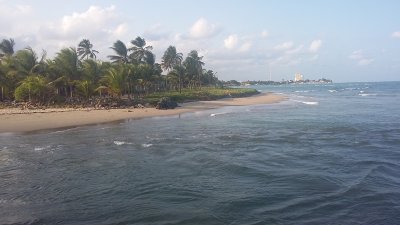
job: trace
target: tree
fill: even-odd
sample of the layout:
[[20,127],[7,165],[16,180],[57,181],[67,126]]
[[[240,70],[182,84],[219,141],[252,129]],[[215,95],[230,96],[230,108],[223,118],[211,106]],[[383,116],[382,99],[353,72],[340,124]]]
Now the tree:
[[85,58],[85,56],[87,60],[89,57],[93,59],[93,58],[96,59],[96,53],[100,53],[96,50],[92,50],[93,46],[88,39],[83,39],[79,44],[77,49],[78,55],[79,56],[81,56],[81,60]]
[[44,77],[37,75],[33,75],[26,77],[21,83],[15,90],[15,96],[16,100],[20,101],[22,100],[26,101],[27,100],[31,102],[31,101],[38,102],[44,102],[49,93],[50,93],[52,89],[48,82]]
[[129,56],[132,61],[140,63],[154,64],[155,58],[152,52],[150,51],[153,49],[152,46],[146,46],[146,40],[138,36],[137,38],[131,41],[131,45],[132,43],[133,47],[128,49],[130,50],[128,51],[132,51],[132,52]]
[[165,52],[162,58],[162,62],[161,64],[163,69],[170,70],[176,66],[180,64],[181,64],[183,55],[182,53],[177,53],[175,46],[169,46]]
[[73,96],[73,91],[75,83],[75,81],[80,79],[80,63],[79,58],[77,52],[75,48],[64,48],[58,53],[57,53],[53,64],[51,64],[53,67],[54,71],[57,75],[57,80],[52,82],[58,82],[58,81],[63,83],[69,87],[69,92],[71,99]]
[[114,63],[127,63],[129,62],[128,55],[128,50],[126,46],[122,41],[118,40],[112,45],[114,46],[110,48],[113,49],[115,51],[116,55],[109,55],[108,57]]
[[200,88],[201,83],[200,76],[201,78],[202,72],[202,67],[204,64],[205,63],[201,61],[203,57],[198,55],[198,53],[196,50],[192,50],[188,55],[184,62],[184,65],[187,71],[187,73],[190,77],[189,78],[191,83],[196,83],[196,76],[197,78],[197,83]]
[[186,71],[185,67],[182,65],[175,65],[173,69],[168,75],[171,79],[178,80],[178,86],[179,84],[178,90],[179,88],[179,93],[181,93],[182,87],[182,82],[184,78]]
[[107,72],[103,78],[103,81],[108,89],[108,91],[117,96],[120,98],[124,93],[126,89],[127,85],[127,71],[126,71],[124,66],[115,66],[111,68],[107,71]]
[[35,51],[30,47],[25,48],[25,49],[17,51],[14,56],[13,56],[16,61],[16,67],[17,65],[19,71],[23,73],[27,76],[31,74],[39,74],[44,73],[46,65],[46,61],[45,60],[46,56],[46,52],[43,50],[42,54],[39,61],[39,58]]
[[0,44],[0,55],[2,58],[5,54],[6,55],[10,56],[14,54],[14,46],[15,44],[14,39],[3,39],[1,43]]
[[80,94],[82,94],[85,98],[89,98],[95,91],[96,86],[99,81],[105,72],[104,72],[102,63],[91,59],[88,59],[82,62],[81,70],[82,75],[80,80],[76,82],[76,86]]

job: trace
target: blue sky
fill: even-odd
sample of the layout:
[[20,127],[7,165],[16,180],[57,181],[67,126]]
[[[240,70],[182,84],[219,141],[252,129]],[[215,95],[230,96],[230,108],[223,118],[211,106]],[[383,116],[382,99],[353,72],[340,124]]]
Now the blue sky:
[[0,0],[0,38],[15,38],[17,50],[29,46],[39,51],[46,48],[49,57],[53,57],[55,53],[64,47],[76,46],[82,38],[88,38],[100,53],[98,57],[105,60],[112,52],[109,47],[117,40],[121,40],[128,45],[130,41],[138,36],[144,37],[148,43],[153,46],[158,63],[168,45],[173,45],[185,55],[192,49],[197,49],[204,58],[206,68],[216,71],[220,79],[253,80],[267,80],[271,70],[273,80],[292,79],[296,72],[301,72],[307,79],[329,78],[337,82],[368,81],[387,81],[400,80],[400,1],[356,1],[268,0],[236,1],[220,0],[184,1],[180,0],[126,1],[119,0],[115,1],[29,0]]

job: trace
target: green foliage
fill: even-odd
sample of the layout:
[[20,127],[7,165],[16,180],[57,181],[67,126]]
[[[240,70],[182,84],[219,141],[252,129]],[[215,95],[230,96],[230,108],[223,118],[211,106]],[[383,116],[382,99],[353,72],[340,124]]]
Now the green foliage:
[[48,83],[46,79],[40,76],[35,75],[37,76],[29,76],[23,80],[19,86],[15,89],[15,99],[18,101],[25,101],[42,102],[51,94],[52,88]]
[[[118,40],[111,47],[115,54],[107,57],[111,60],[107,62],[96,60],[96,52],[88,39],[84,39],[78,44],[78,48],[64,48],[57,52],[54,58],[46,60],[46,51],[42,53],[41,57],[30,47],[14,52],[13,48],[15,44],[13,39],[4,39],[0,44],[0,97],[0,101],[16,99],[20,101],[43,101],[47,98],[56,99],[60,101],[81,98],[89,99],[94,96],[106,97],[111,95],[121,98],[125,97],[138,100],[145,98],[152,99],[155,95],[158,100],[165,95],[170,95],[174,99],[181,101],[201,99],[208,100],[228,96],[231,91],[225,90],[219,94],[220,90],[214,90],[209,88],[220,86],[215,71],[203,69],[204,65],[203,58],[196,50],[192,50],[183,61],[182,53],[179,53],[174,46],[169,46],[163,55],[161,64],[155,63],[155,56],[152,52],[152,46],[148,46],[144,38],[138,37],[131,41],[132,47],[128,48],[122,41]],[[163,69],[169,72],[166,76],[162,75]]]
[[96,53],[100,53],[96,50],[92,50],[93,46],[88,39],[83,39],[79,44],[77,50],[78,55],[81,56],[81,60],[85,58],[86,56],[87,60],[89,57],[92,58],[96,59]]
[[222,98],[231,97],[244,97],[253,95],[258,93],[258,91],[254,89],[248,88],[218,88],[206,87],[208,88],[196,89],[183,89],[180,94],[178,91],[171,91],[159,93],[155,93],[148,96],[146,98],[149,102],[153,102],[163,97],[168,97],[173,100],[181,103],[183,102],[203,100],[214,100]]

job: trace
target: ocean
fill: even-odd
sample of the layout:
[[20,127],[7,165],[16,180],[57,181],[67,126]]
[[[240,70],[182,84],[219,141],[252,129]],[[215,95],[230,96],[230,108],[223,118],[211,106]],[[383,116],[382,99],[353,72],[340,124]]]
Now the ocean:
[[253,86],[263,92],[273,92],[287,96],[287,100],[276,104],[229,107],[183,114],[176,116],[131,120],[67,129],[43,131],[23,134],[0,134],[0,224],[82,224],[86,225],[129,224],[400,224],[400,82],[307,84],[272,86]]

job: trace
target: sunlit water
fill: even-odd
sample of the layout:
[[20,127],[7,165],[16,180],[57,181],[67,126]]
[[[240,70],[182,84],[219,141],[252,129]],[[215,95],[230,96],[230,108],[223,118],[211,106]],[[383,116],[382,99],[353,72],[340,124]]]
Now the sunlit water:
[[224,108],[185,114],[178,116],[138,120],[27,134],[0,134],[0,224],[237,224],[400,224],[400,82],[386,83],[363,83],[273,86],[255,86],[258,90],[280,93],[288,96],[288,100],[277,104]]

